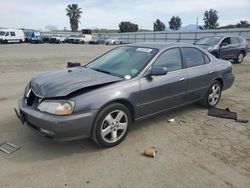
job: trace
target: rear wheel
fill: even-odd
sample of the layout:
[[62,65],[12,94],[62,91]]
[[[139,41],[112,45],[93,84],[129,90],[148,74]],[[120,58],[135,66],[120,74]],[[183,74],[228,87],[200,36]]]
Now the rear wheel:
[[235,63],[239,63],[239,64],[243,62],[244,58],[244,56],[243,52],[240,52],[237,56],[236,60],[235,58],[234,61]]
[[123,105],[119,103],[113,103],[102,110],[97,117],[94,127],[93,131],[94,141],[99,145],[105,147],[112,147],[119,144],[120,143],[124,140],[128,133],[130,124],[131,124],[131,116],[127,108]]
[[214,81],[212,85],[210,87],[203,102],[204,106],[208,107],[212,107],[216,106],[220,99],[221,95],[222,87],[220,82],[216,80],[217,81]]

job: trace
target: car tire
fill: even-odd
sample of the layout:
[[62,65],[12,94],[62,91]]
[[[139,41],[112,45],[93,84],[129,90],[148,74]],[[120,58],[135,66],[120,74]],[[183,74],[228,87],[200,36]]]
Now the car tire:
[[237,57],[235,60],[234,58],[234,62],[239,64],[243,62],[244,58],[244,56],[243,52],[240,52],[237,56]]
[[119,103],[114,103],[110,105],[109,105],[103,109],[101,111],[98,115],[93,129],[93,138],[95,142],[99,145],[103,147],[111,147],[115,146],[119,144],[124,140],[128,133],[131,122],[131,116],[129,111],[127,107]]
[[219,101],[221,96],[222,88],[221,83],[219,81],[215,80],[211,85],[208,90],[206,94],[205,98],[202,102],[203,105],[208,108],[215,107]]
[[8,44],[8,40],[4,40],[4,44]]

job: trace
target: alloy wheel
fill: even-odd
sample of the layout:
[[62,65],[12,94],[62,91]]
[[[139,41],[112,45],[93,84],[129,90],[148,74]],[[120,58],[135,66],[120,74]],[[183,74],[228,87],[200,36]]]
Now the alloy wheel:
[[128,118],[126,114],[126,113],[121,110],[117,110],[110,112],[104,119],[102,122],[101,129],[101,135],[103,140],[108,143],[112,143],[116,142],[120,139],[122,138],[126,131],[128,126]]
[[238,61],[240,63],[243,61],[244,57],[244,56],[241,52],[238,56],[237,62]]
[[210,106],[215,106],[218,102],[220,98],[221,90],[220,85],[216,83],[217,84],[214,84],[211,88],[209,93],[208,100]]

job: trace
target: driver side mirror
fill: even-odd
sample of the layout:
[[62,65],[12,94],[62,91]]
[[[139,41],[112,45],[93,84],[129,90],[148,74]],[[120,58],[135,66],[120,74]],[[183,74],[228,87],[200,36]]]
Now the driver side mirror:
[[166,75],[167,73],[168,72],[166,67],[151,67],[151,69],[149,69],[147,73],[146,72],[145,77],[150,78],[152,77],[150,76],[157,76]]

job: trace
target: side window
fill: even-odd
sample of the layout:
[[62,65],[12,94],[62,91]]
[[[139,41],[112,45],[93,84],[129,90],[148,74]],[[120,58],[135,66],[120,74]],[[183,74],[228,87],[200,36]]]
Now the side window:
[[239,39],[236,37],[231,37],[231,44],[239,44]]
[[210,59],[206,54],[202,54],[204,55],[204,58],[205,64],[209,64],[210,63]]
[[223,43],[227,44],[231,44],[231,42],[230,37],[225,38],[222,42]]
[[12,36],[16,36],[15,33],[16,32],[10,32],[11,37]]
[[153,66],[158,66],[165,67],[169,70],[167,71],[173,71],[177,70],[182,69],[182,61],[180,52],[179,48],[172,48],[174,49],[170,49],[162,53],[155,62]]
[[186,62],[187,68],[196,66],[203,65],[205,64],[204,59],[203,52],[202,52],[199,50],[195,48],[189,47],[184,47],[183,49],[182,47],[182,52],[184,61]]

